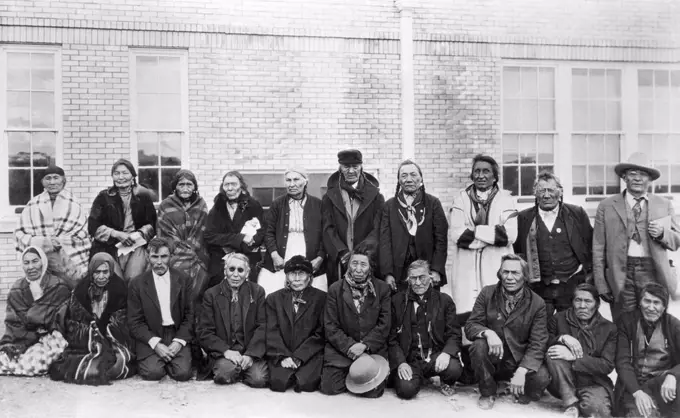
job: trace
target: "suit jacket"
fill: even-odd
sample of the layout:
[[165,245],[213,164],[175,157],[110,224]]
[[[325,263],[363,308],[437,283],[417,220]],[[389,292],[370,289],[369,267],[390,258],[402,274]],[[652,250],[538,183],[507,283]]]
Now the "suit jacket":
[[[629,241],[627,226],[627,215],[625,197],[621,192],[604,200],[598,206],[594,225],[593,248],[593,272],[595,284],[600,294],[612,293],[616,298],[624,286],[627,270],[627,256]],[[671,201],[653,194],[648,194],[648,215],[649,221],[658,220],[664,218],[664,230],[662,238],[658,240],[650,239],[650,255],[653,260],[657,276],[661,282],[667,286],[671,295],[674,295],[677,287],[677,279],[669,263],[667,250],[674,251],[680,247],[680,228],[674,218],[674,211]]]
[[[424,219],[423,224],[418,226],[415,237],[415,244],[418,258],[428,261],[432,270],[436,271],[441,275],[441,285],[447,284],[445,267],[447,257],[448,235],[448,222],[441,203],[438,198],[425,193],[423,197]],[[382,211],[380,224],[379,255],[380,273],[383,277],[389,274],[393,275],[397,281],[401,280],[404,273],[404,260],[407,254],[410,235],[399,213],[399,203],[397,198],[391,198],[385,204]]]
[[277,364],[286,357],[292,357],[298,359],[304,364],[317,355],[322,355],[325,342],[323,331],[323,318],[326,296],[325,292],[308,286],[303,292],[302,297],[307,303],[299,305],[298,314],[293,310],[292,292],[285,288],[277,291],[267,296],[266,301],[267,330],[266,335],[266,355],[269,360]]
[[[152,337],[163,337],[162,317],[157,293],[154,281],[152,270],[148,271],[130,281],[128,290],[127,313],[128,326],[130,334],[137,342],[136,346],[137,358],[143,360],[155,352],[148,344]],[[190,343],[193,338],[193,331],[194,315],[191,297],[192,284],[190,279],[181,272],[170,268],[170,279],[171,313],[176,333],[175,337]]]
[[525,285],[523,290],[524,295],[521,301],[509,315],[504,314],[503,303],[501,292],[502,285],[499,281],[497,285],[487,286],[483,288],[476,300],[470,316],[465,326],[466,337],[471,341],[480,337],[480,333],[486,330],[493,330],[507,346],[518,365],[532,371],[537,371],[543,362],[548,343],[547,316],[544,300]]
[[[214,286],[205,292],[199,320],[196,331],[199,344],[208,354],[211,359],[222,357],[225,351],[231,349],[232,333],[230,316],[231,308],[231,291],[225,279],[219,284]],[[263,357],[265,353],[265,331],[266,327],[265,292],[263,288],[257,284],[246,280],[239,289],[239,300],[241,307],[245,345],[242,354],[258,359]]]
[[[349,220],[339,185],[340,173],[336,172],[329,179],[327,185],[328,189],[322,200],[323,224],[323,245],[328,254],[327,275],[329,285],[338,280],[337,263],[349,249],[346,240],[349,224]],[[371,175],[364,173],[364,188],[363,199],[359,207],[353,224],[354,238],[354,247],[363,242],[377,250],[381,211],[384,203],[384,197],[380,194],[378,181]]]
[[[456,307],[450,296],[432,288],[428,301],[426,318],[431,319],[431,334],[433,342],[432,353],[444,352],[455,358],[458,354],[462,345],[462,338],[461,329],[456,318]],[[411,325],[415,315],[413,302],[408,300],[408,293],[400,292],[392,298],[392,322],[389,340],[389,360],[391,369],[395,369],[401,364],[407,361],[413,340],[412,329]]]
[[326,342],[324,354],[324,364],[329,366],[342,368],[351,366],[352,361],[347,355],[349,348],[357,342],[363,342],[368,348],[369,354],[377,354],[387,358],[387,345],[390,328],[391,306],[391,291],[388,285],[382,281],[373,278],[376,296],[369,294],[366,298],[361,313],[358,313],[354,303],[349,285],[343,279],[334,283],[328,289],[324,318]]
[[[271,271],[274,271],[273,262],[271,256],[272,252],[277,251],[282,258],[285,257],[289,228],[289,216],[290,212],[289,199],[287,194],[276,199],[269,208],[265,220],[266,227],[264,237],[264,243],[267,249],[264,266]],[[322,225],[321,200],[308,194],[303,210],[303,215],[304,235],[306,251],[305,257],[310,261],[317,257],[326,258],[326,253],[323,246],[322,237],[323,230]],[[314,275],[320,275],[324,273],[323,265]]]
[[[590,220],[585,210],[579,206],[566,203],[561,203],[558,215],[564,222],[567,236],[569,241],[570,247],[583,267],[585,275],[592,271],[592,241],[593,229],[591,225]],[[514,252],[520,255],[527,259],[528,249],[528,236],[532,224],[538,215],[538,206],[534,206],[521,211],[518,216],[518,233],[517,238],[513,244]],[[533,254],[538,262],[538,254]],[[531,265],[533,261],[527,260]]]

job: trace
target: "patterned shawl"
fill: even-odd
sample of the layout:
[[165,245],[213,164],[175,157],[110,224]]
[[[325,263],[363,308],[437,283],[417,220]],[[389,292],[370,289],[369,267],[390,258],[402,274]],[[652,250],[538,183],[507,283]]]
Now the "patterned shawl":
[[491,204],[494,198],[499,191],[499,187],[495,184],[493,185],[487,198],[483,201],[477,194],[476,189],[473,184],[466,189],[468,196],[473,204],[472,207],[474,210],[471,216],[474,221],[475,225],[488,225],[488,218]]
[[364,304],[366,297],[370,294],[376,297],[376,292],[374,286],[372,277],[369,276],[363,283],[356,283],[350,275],[348,271],[345,275],[345,281],[349,286],[352,296],[353,300],[357,300],[359,302],[358,311],[360,311]]
[[423,200],[423,193],[421,188],[415,194],[413,201],[409,205],[403,193],[399,193],[396,197],[399,205],[398,210],[401,219],[410,235],[415,237],[418,227],[424,222],[425,214],[425,210]]
[[42,237],[47,238],[56,236],[66,254],[76,266],[79,274],[84,275],[87,269],[90,249],[92,244],[87,231],[87,220],[86,215],[71,193],[64,189],[57,196],[53,207],[49,195],[46,191],[31,199],[22,212],[18,227],[15,231],[16,245],[17,252],[21,252],[31,244],[31,239],[35,237]]
[[177,247],[171,259],[170,266],[178,270],[187,272],[192,277],[197,277],[201,272],[205,273],[208,258],[204,246],[204,238],[205,226],[208,214],[207,204],[203,198],[199,196],[187,207],[181,199],[173,194],[162,201],[159,207],[157,233],[159,237],[164,237],[173,241]]

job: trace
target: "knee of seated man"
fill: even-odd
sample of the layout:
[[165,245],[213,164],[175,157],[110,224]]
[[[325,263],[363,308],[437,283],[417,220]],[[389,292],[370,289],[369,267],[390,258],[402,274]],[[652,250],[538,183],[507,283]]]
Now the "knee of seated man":
[[462,374],[463,369],[458,358],[452,357],[451,358],[448,365],[446,369],[439,373],[443,381],[449,384],[454,383],[459,379]]
[[170,377],[177,381],[182,382],[190,380],[193,376],[193,374],[191,369],[190,367],[185,369],[184,368],[178,371],[171,372],[169,373]]
[[489,356],[489,346],[485,338],[479,338],[472,341],[472,343],[469,347],[469,352],[471,359]]
[[158,381],[165,377],[167,373],[164,367],[157,367],[151,368],[145,367],[147,368],[140,368],[139,373],[143,380]]

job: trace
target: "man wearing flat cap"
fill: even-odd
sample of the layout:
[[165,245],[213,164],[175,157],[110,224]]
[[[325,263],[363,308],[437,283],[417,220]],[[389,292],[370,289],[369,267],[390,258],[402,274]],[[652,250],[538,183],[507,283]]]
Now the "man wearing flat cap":
[[349,149],[338,152],[339,170],[331,175],[327,183],[327,191],[322,200],[323,224],[323,243],[328,256],[327,278],[329,286],[341,277],[350,252],[359,244],[364,243],[373,251],[377,251],[378,235],[384,198],[380,193],[378,180],[370,174],[363,172],[363,159],[360,150]]
[[44,191],[30,200],[25,207],[20,217],[18,226],[15,231],[16,249],[20,253],[29,246],[39,246],[44,250],[48,257],[49,268],[56,274],[75,282],[79,281],[87,272],[91,243],[87,230],[87,220],[86,215],[81,206],[70,192],[65,189],[66,181],[64,170],[60,167],[53,165],[46,168],[43,172],[42,183]]
[[595,219],[593,241],[593,272],[595,284],[603,300],[610,304],[614,324],[622,313],[635,310],[641,290],[648,283],[659,283],[667,288],[671,295],[675,293],[677,282],[670,265],[667,250],[674,251],[680,246],[680,229],[674,218],[674,211],[671,200],[647,192],[651,182],[660,178],[660,171],[651,167],[644,153],[634,153],[627,162],[616,165],[614,171],[626,182],[626,189],[621,193],[607,198],[599,204]]
[[266,333],[266,352],[270,373],[270,390],[281,392],[292,386],[296,392],[307,392],[316,391],[320,384],[325,342],[323,331],[323,319],[326,296],[325,292],[311,287],[313,264],[300,255],[296,255],[287,260],[284,267],[285,276],[285,287],[267,296],[266,305],[267,328]]

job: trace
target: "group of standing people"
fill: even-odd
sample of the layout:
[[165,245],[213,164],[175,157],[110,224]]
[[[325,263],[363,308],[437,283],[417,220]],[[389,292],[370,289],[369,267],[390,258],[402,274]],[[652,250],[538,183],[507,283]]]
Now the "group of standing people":
[[[680,246],[680,233],[670,201],[648,192],[649,184],[661,175],[639,152],[614,169],[626,184],[626,190],[599,203],[594,230],[584,208],[562,202],[562,186],[554,173],[540,172],[533,185],[537,204],[518,213],[512,196],[498,186],[500,168],[492,157],[478,154],[472,162],[469,186],[456,193],[448,218],[439,199],[426,192],[421,167],[409,159],[398,165],[396,194],[385,202],[376,178],[363,171],[363,156],[357,149],[338,152],[339,170],[329,178],[322,200],[307,193],[307,171],[297,166],[284,172],[287,194],[274,200],[266,215],[260,203],[250,195],[244,177],[235,170],[225,174],[211,210],[198,192],[197,178],[188,170],[180,170],[172,181],[172,193],[155,209],[151,192],[137,183],[134,165],[122,158],[111,167],[113,186],[97,194],[88,217],[66,188],[66,175],[60,167],[48,167],[42,180],[45,191],[31,200],[23,212],[15,235],[25,276],[12,287],[8,299],[7,332],[0,342],[0,374],[37,375],[48,372],[54,379],[91,384],[139,374],[145,379],[159,379],[167,374],[180,381],[192,378],[192,359],[199,376],[223,384],[242,381],[251,386],[337,394],[347,390],[368,397],[378,397],[391,385],[400,397],[411,398],[433,375],[452,385],[464,375],[480,384],[479,408],[493,408],[499,379],[510,379],[510,390],[522,404],[538,399],[546,389],[563,400],[566,415],[607,415],[617,404],[629,409],[618,413],[680,413],[676,392],[680,352],[673,333],[680,323],[666,312],[670,295],[675,293],[676,279],[666,253]],[[268,296],[257,282],[260,270],[283,271],[283,281]],[[600,299],[610,304],[617,328],[598,313]],[[316,288],[315,277],[326,276],[328,293]],[[615,392],[608,375],[616,367],[619,376]]]

